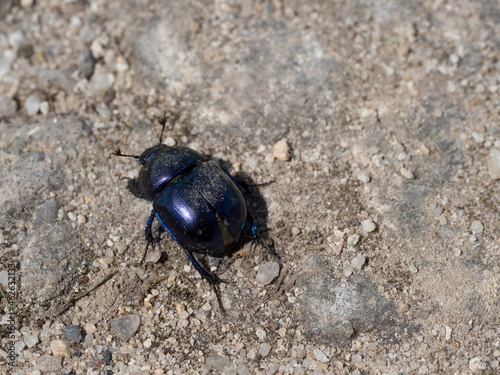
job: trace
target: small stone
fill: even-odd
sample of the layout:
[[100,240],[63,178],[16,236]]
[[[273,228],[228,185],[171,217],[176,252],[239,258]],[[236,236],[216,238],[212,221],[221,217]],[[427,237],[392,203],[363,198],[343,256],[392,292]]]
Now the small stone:
[[111,89],[114,83],[115,79],[114,75],[110,73],[106,73],[108,74],[93,75],[89,86],[87,90],[87,95],[94,98],[98,98],[103,97],[106,92]]
[[409,267],[409,271],[412,273],[418,273],[418,268],[413,264],[412,263]]
[[28,335],[24,338],[24,342],[28,348],[31,348],[35,346],[39,341],[38,335],[34,334],[32,335]]
[[357,179],[360,181],[365,183],[369,183],[371,181],[371,177],[366,173],[364,172],[360,172],[359,174],[358,172]]
[[330,360],[321,350],[317,348],[318,349],[314,349],[313,353],[317,360],[324,363],[329,362]]
[[365,232],[370,233],[376,230],[376,224],[372,221],[373,220],[369,218],[367,219],[366,219],[361,223],[362,227]]
[[16,101],[6,95],[0,95],[0,119],[3,118],[8,118],[14,115],[16,111],[17,107]]
[[53,70],[43,69],[38,74],[38,87],[41,89],[47,90],[52,92],[56,92],[60,90],[67,92],[71,92],[75,84],[73,80],[69,77],[65,71],[59,70]]
[[484,227],[482,223],[478,220],[473,220],[471,223],[471,229],[477,233],[475,234],[479,234],[483,233]]
[[35,0],[21,0],[20,3],[20,4],[23,8],[27,8],[32,6],[34,1]]
[[9,60],[5,57],[1,57],[0,60],[0,78],[1,78],[7,74],[9,72],[10,68],[10,64]]
[[271,349],[272,348],[270,344],[265,342],[266,343],[262,343],[259,350],[259,354],[264,357],[268,355]]
[[49,103],[46,101],[44,101],[40,103],[40,111],[43,115],[47,115],[49,111]]
[[82,332],[82,328],[78,326],[73,325],[69,325],[69,326],[64,327],[63,332],[65,338],[70,342],[75,342],[77,343],[81,341],[83,337]]
[[452,332],[452,328],[448,326],[445,326],[445,337],[446,341],[450,341],[451,340]]
[[62,368],[62,358],[59,356],[55,356],[47,354],[45,354],[36,360],[36,368],[42,372],[43,373],[51,373],[49,372],[59,373]]
[[86,323],[84,327],[85,332],[89,334],[93,334],[93,333],[97,332],[97,327],[92,323]]
[[353,234],[349,236],[347,240],[347,244],[350,246],[353,246],[359,243],[360,237],[358,234]]
[[26,99],[24,103],[24,107],[27,114],[27,115],[31,117],[36,115],[38,113],[40,106],[41,100],[40,96],[36,93],[29,95]]
[[419,148],[419,150],[422,154],[427,156],[430,155],[430,149],[424,145],[421,145]]
[[462,254],[462,251],[458,248],[454,248],[452,252],[453,254],[453,256],[458,257]]
[[487,165],[488,173],[493,180],[497,180],[500,179],[500,151],[496,149],[491,149],[488,156],[487,161]]
[[469,361],[469,369],[474,372],[478,370],[481,361],[481,357],[475,357]]
[[484,135],[482,133],[474,132],[473,131],[472,136],[473,138],[476,143],[484,143],[485,139]]
[[409,179],[415,179],[415,175],[411,171],[406,168],[402,167],[400,170],[401,175],[406,178]]
[[407,157],[407,153],[404,151],[399,152],[396,156],[396,159],[399,161],[404,161]]
[[83,49],[80,53],[80,58],[79,77],[87,79],[90,79],[94,72],[96,61],[90,49]]
[[143,344],[144,348],[149,349],[152,345],[152,340],[149,338],[145,340]]
[[267,335],[265,330],[259,327],[256,329],[256,333],[257,337],[261,340],[263,340],[265,339]]
[[360,271],[365,263],[366,259],[363,255],[359,254],[353,260],[352,258],[351,264],[356,268]]
[[112,321],[111,324],[111,328],[114,333],[124,341],[128,341],[135,333],[139,327],[140,322],[140,318],[136,315],[129,314],[131,315],[125,315]]
[[256,278],[262,285],[267,285],[271,283],[275,279],[279,276],[280,270],[279,263],[275,262],[268,262],[258,265],[258,272]]
[[273,147],[273,158],[281,160],[286,161],[290,160],[291,155],[290,154],[290,149],[286,141],[284,140],[279,140]]
[[83,215],[79,214],[77,217],[77,219],[78,223],[83,224],[85,224],[87,221],[86,217]]
[[50,347],[53,355],[58,355],[62,357],[70,357],[72,354],[70,343],[66,341],[62,340],[54,340],[50,342]]

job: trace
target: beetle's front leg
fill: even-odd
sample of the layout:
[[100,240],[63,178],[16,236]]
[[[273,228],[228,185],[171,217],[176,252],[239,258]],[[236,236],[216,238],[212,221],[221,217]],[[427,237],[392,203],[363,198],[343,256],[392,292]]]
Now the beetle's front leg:
[[152,224],[154,220],[155,216],[155,212],[156,211],[152,210],[151,214],[146,224],[145,229],[145,238],[146,236],[147,243],[142,260],[141,259],[140,265],[142,265],[146,257],[149,245],[151,244],[154,248],[152,232]]

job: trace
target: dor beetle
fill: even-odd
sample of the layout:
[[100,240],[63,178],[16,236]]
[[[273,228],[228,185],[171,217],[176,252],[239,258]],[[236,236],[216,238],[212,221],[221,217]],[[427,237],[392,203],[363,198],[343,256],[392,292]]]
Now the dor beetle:
[[213,255],[220,255],[234,248],[244,231],[249,228],[254,241],[258,242],[266,251],[275,257],[279,258],[262,240],[257,233],[257,224],[248,209],[246,199],[240,187],[233,177],[214,161],[187,147],[181,146],[169,146],[162,144],[166,121],[165,117],[160,120],[162,129],[158,144],[147,149],[140,155],[124,155],[119,148],[113,154],[117,156],[137,158],[142,166],[137,179],[130,180],[129,188],[134,195],[153,202],[153,208],[145,227],[145,234],[147,242],[141,265],[145,259],[149,245],[153,243],[152,226],[155,217],[177,243],[183,248],[189,259],[200,275],[212,285],[222,311],[221,297],[216,284],[223,281],[205,269],[195,257],[194,253]]

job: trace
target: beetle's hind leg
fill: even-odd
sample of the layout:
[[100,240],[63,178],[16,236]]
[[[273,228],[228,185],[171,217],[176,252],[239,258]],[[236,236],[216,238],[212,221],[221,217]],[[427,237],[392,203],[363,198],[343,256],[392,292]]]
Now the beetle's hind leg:
[[220,292],[217,286],[218,283],[223,282],[223,280],[212,274],[203,267],[198,261],[194,255],[190,250],[183,248],[192,264],[203,278],[211,285],[216,295],[219,306],[221,311],[224,312],[224,309],[222,304]]
[[251,232],[253,239],[253,241],[259,243],[270,255],[278,260],[280,260],[280,259],[279,255],[264,242],[261,237],[260,238],[257,232],[258,228],[258,227],[253,217],[250,212],[247,212],[247,220],[250,224]]
[[145,229],[145,235],[147,242],[146,248],[145,249],[144,254],[140,262],[140,265],[142,265],[146,257],[150,243],[153,248],[154,246],[153,242],[152,229],[152,224],[154,220],[155,216],[155,212],[156,211],[152,210],[151,214],[146,224]]

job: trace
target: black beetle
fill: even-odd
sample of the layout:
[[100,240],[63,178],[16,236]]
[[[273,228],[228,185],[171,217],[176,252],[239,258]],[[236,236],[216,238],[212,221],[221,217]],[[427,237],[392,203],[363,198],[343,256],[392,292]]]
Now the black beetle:
[[212,285],[222,311],[221,297],[216,284],[223,281],[205,269],[198,261],[193,253],[220,255],[234,248],[242,233],[249,227],[254,241],[256,241],[272,256],[279,258],[262,240],[257,234],[257,224],[248,209],[246,200],[242,190],[234,178],[214,161],[187,147],[181,146],[168,146],[161,143],[167,120],[164,116],[160,121],[162,129],[158,144],[147,149],[139,156],[122,154],[119,148],[113,154],[117,156],[137,158],[142,166],[138,178],[130,181],[129,188],[134,195],[153,202],[153,209],[145,227],[145,234],[147,243],[141,265],[145,259],[149,245],[153,243],[152,224],[156,217],[161,225],[184,250],[189,259],[201,276]]

